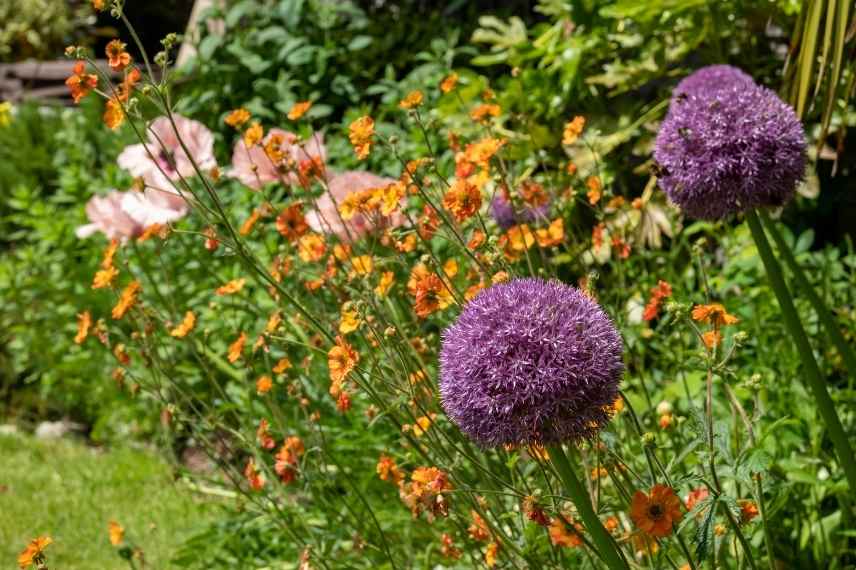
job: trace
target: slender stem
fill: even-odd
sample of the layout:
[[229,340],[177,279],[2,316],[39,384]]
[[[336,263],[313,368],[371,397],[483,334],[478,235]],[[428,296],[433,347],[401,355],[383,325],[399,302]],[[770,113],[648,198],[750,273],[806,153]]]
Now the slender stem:
[[604,527],[593,508],[588,494],[583,484],[575,474],[561,445],[557,444],[547,446],[551,460],[557,471],[565,487],[568,494],[574,503],[581,519],[597,548],[597,552],[608,567],[614,570],[623,570],[628,568],[626,560],[612,537]]
[[826,331],[839,353],[851,377],[856,377],[856,351],[848,344],[834,318],[826,305],[811,285],[802,269],[796,260],[791,248],[787,245],[775,224],[763,210],[759,215],[767,232],[771,235],[777,246],[780,257],[784,258],[785,263],[790,270],[799,288],[812,305]]
[[796,346],[803,364],[805,378],[815,398],[818,409],[826,425],[828,433],[848,482],[851,492],[856,491],[856,457],[846,435],[814,356],[807,336],[801,324],[790,294],[782,275],[781,269],[766,238],[757,214],[754,210],[749,210],[746,215],[747,222],[765,267],[769,280],[778,300],[786,326]]

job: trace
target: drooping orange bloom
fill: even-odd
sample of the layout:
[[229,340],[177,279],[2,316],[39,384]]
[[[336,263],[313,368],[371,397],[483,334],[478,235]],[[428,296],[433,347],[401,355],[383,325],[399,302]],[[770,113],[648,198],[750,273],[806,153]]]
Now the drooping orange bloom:
[[98,75],[85,73],[86,65],[83,61],[78,61],[73,68],[73,74],[65,80],[65,84],[69,87],[74,103],[79,103],[82,98],[89,94],[92,90],[96,88],[98,83]]
[[538,228],[535,233],[537,242],[540,247],[545,248],[557,246],[563,242],[565,237],[564,230],[564,222],[562,218],[554,219],[547,228]]
[[394,282],[394,273],[391,271],[386,271],[381,274],[379,284],[375,288],[375,293],[380,297],[385,297],[392,286]]
[[473,143],[468,144],[460,157],[456,156],[456,168],[463,165],[458,163],[462,161],[471,164],[484,170],[488,170],[490,161],[508,141],[508,140],[491,137],[486,137]]
[[562,143],[564,145],[571,145],[575,143],[584,130],[585,124],[585,118],[581,116],[575,116],[572,120],[567,123],[564,127]]
[[485,121],[492,117],[498,117],[501,113],[500,105],[483,103],[477,106],[471,111],[470,116],[474,121],[480,122]]
[[399,102],[399,107],[406,110],[412,109],[421,106],[423,102],[424,97],[422,92],[418,90],[414,90],[409,92],[406,97]]
[[312,101],[304,101],[300,102],[296,102],[289,111],[287,115],[288,119],[294,121],[298,120],[310,109],[312,105]]
[[349,261],[353,275],[360,276],[366,275],[371,273],[374,267],[373,258],[369,255],[361,255],[357,256],[351,257]]
[[275,439],[271,436],[269,422],[264,418],[260,420],[258,428],[257,427],[256,437],[259,444],[263,449],[273,449],[276,445]]
[[277,216],[276,223],[277,231],[290,242],[296,241],[298,239],[309,231],[309,226],[304,217],[302,204],[298,202],[291,205],[286,208]]
[[540,505],[538,503],[536,497],[530,495],[525,497],[522,503],[522,509],[527,518],[540,526],[548,527],[550,523],[550,518]]
[[288,369],[292,367],[291,361],[286,357],[280,359],[277,363],[272,370],[274,374],[282,374]]
[[113,319],[119,320],[137,303],[139,291],[141,290],[141,284],[135,280],[128,284],[122,292],[119,301],[114,307],[111,314]]
[[82,344],[87,337],[92,323],[90,313],[88,310],[77,315],[77,332],[74,341],[77,345]]
[[503,249],[506,259],[513,261],[519,258],[521,254],[525,252],[533,246],[536,242],[536,235],[532,231],[527,224],[520,224],[510,227],[500,238],[498,242],[499,247]]
[[468,533],[471,539],[481,542],[489,540],[491,536],[490,530],[487,524],[484,520],[475,510],[471,510],[470,513],[472,521],[468,528]]
[[126,44],[118,39],[112,39],[107,45],[105,51],[108,58],[108,66],[115,71],[121,71],[131,63],[131,56],[126,50]]
[[663,299],[670,297],[672,294],[672,289],[669,283],[663,280],[659,280],[656,286],[650,289],[651,297],[644,310],[642,318],[647,322],[652,320],[658,316],[660,309],[662,305]]
[[435,273],[431,273],[426,276],[418,280],[415,286],[415,297],[414,308],[416,313],[420,318],[424,318],[435,312],[446,308],[451,305],[453,301],[453,297],[446,284]]
[[119,546],[124,540],[125,531],[124,527],[115,520],[111,520],[108,524],[108,530],[109,540],[112,546]]
[[457,73],[452,72],[443,79],[440,84],[440,89],[443,94],[451,92],[457,84],[459,77]]
[[574,522],[572,528],[568,527],[562,517],[556,517],[551,522],[548,529],[548,534],[553,545],[568,548],[575,548],[581,546],[583,542],[581,537],[582,527],[579,523]]
[[191,311],[187,311],[181,323],[170,331],[170,335],[177,338],[184,338],[194,329],[196,321],[195,314]]
[[253,491],[261,491],[265,485],[265,478],[259,471],[256,466],[254,459],[250,458],[247,463],[244,470],[244,475],[250,486]]
[[272,389],[273,385],[272,378],[268,375],[262,375],[257,379],[256,384],[256,390],[258,395],[264,395],[268,393]]
[[351,123],[349,127],[349,139],[354,148],[356,155],[359,160],[363,160],[368,157],[373,142],[374,130],[374,122],[372,118],[368,116],[362,116]]
[[241,332],[237,339],[231,343],[228,349],[228,353],[227,358],[230,363],[236,362],[242,355],[245,346],[247,335],[243,332]]
[[296,436],[290,436],[285,441],[276,456],[276,460],[274,468],[282,483],[287,485],[296,479],[299,463],[299,459],[304,453],[305,449],[302,440]]
[[298,242],[298,254],[301,260],[305,262],[316,262],[323,258],[326,251],[326,245],[322,236],[315,233],[308,233],[300,238]]
[[113,355],[121,365],[127,366],[130,362],[130,355],[127,353],[125,343],[119,343],[114,346],[113,351]]
[[269,318],[266,324],[264,333],[270,334],[275,333],[282,321],[282,317],[281,312],[277,310],[272,313]]
[[239,108],[232,111],[226,116],[225,121],[226,124],[232,127],[237,128],[246,123],[251,117],[251,116],[248,110],[244,108]]
[[115,97],[119,102],[127,103],[134,88],[141,79],[142,75],[139,69],[133,68],[124,76],[122,83],[117,86],[117,92]]
[[160,237],[161,239],[165,239],[169,234],[170,229],[168,225],[158,223],[154,223],[147,226],[142,233],[137,239],[138,243],[144,242],[156,236]]
[[587,196],[588,200],[591,205],[596,205],[600,200],[602,196],[602,184],[599,177],[594,175],[587,178],[586,185],[588,189]]
[[711,330],[703,333],[702,336],[702,340],[704,344],[708,349],[712,349],[717,346],[721,344],[723,337],[722,332],[718,330]]
[[216,231],[213,227],[207,227],[203,233],[205,237],[204,247],[211,252],[215,251],[219,246],[219,242]]
[[416,422],[412,427],[413,434],[417,437],[420,437],[425,434],[432,424],[436,414],[432,414],[429,416],[422,416],[417,418]]
[[639,490],[634,494],[631,505],[630,516],[634,523],[646,534],[655,537],[662,538],[672,533],[674,525],[682,519],[683,515],[681,502],[671,487],[657,483],[651,489],[649,495]]
[[359,360],[359,354],[341,336],[337,336],[335,345],[328,351],[328,365],[331,382],[330,393],[332,397],[338,397],[344,381],[350,372],[354,370]]
[[741,511],[741,515],[740,520],[741,524],[746,524],[748,523],[760,514],[756,503],[751,500],[743,499],[737,501]]
[[462,555],[462,551],[458,548],[454,546],[454,542],[452,536],[447,533],[443,533],[441,536],[441,553],[443,557],[452,560],[458,560]]
[[448,503],[444,493],[452,490],[452,486],[448,479],[448,474],[436,467],[418,467],[411,474],[409,482],[400,486],[400,496],[403,502],[409,507],[414,518],[418,517],[422,512],[427,512],[430,521],[437,516],[448,516]]
[[112,130],[116,129],[124,123],[125,115],[121,102],[116,98],[114,97],[107,100],[104,113],[102,118],[105,125]]
[[246,236],[251,233],[253,228],[257,222],[261,217],[261,211],[258,209],[254,209],[250,216],[243,222],[239,229],[239,234],[242,236]]
[[492,568],[496,565],[498,556],[499,548],[499,543],[494,541],[489,544],[485,551],[484,558],[485,563],[488,568]]
[[49,536],[41,536],[32,540],[27,546],[19,555],[17,561],[20,568],[25,569],[34,564],[44,564],[44,551],[46,547],[50,545],[53,541]]
[[252,148],[260,143],[264,136],[264,129],[258,122],[254,122],[244,133],[243,138],[243,142],[248,149]]
[[105,0],[91,0],[93,8],[97,11],[103,11],[106,7],[106,5]]
[[228,282],[215,290],[215,294],[219,296],[228,295],[236,293],[241,291],[245,285],[246,279],[242,278],[238,278],[240,279],[235,279]]
[[719,303],[704,305],[696,305],[692,310],[692,318],[696,321],[705,323],[709,323],[716,327],[731,325],[735,324],[739,322],[738,318],[728,313],[723,305]]
[[399,469],[394,459],[384,454],[381,454],[376,467],[377,474],[382,481],[390,481],[397,485],[399,485],[404,476]]
[[443,206],[452,213],[454,217],[458,222],[462,222],[471,217],[478,211],[482,203],[482,198],[480,190],[474,185],[463,179],[458,179],[446,193],[443,198]]
[[709,497],[709,489],[705,486],[701,486],[691,490],[688,494],[685,503],[688,511],[694,510],[695,506]]
[[592,231],[592,242],[594,250],[599,250],[603,244],[603,236],[605,228],[605,224],[601,222],[594,227]]

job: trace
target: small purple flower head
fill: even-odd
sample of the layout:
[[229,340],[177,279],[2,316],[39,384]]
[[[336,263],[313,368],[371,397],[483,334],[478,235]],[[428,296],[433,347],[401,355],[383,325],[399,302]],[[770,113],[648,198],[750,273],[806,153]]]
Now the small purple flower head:
[[549,203],[536,207],[532,207],[524,204],[522,208],[517,212],[508,197],[502,192],[498,192],[491,203],[491,213],[497,223],[502,229],[506,230],[517,224],[526,223],[530,223],[539,220],[544,220],[548,218],[550,209]]
[[532,278],[522,278],[488,287],[468,303],[455,323],[444,331],[440,360],[440,390],[443,408],[464,433],[481,446],[492,447],[509,444],[577,442],[593,437],[610,419],[610,407],[616,399],[623,370],[623,343],[618,331],[599,305],[576,288],[558,282]]
[[691,217],[714,220],[756,207],[782,205],[791,199],[804,174],[805,166],[805,140],[802,127],[792,108],[781,100],[773,91],[757,85],[743,72],[728,66],[711,66],[700,70],[684,79],[676,89],[667,115],[658,133],[654,155],[660,169],[659,181],[669,198]]

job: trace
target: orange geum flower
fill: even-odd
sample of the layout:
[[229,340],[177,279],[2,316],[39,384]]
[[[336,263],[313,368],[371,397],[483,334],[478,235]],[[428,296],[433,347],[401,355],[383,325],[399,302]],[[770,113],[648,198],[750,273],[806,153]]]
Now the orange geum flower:
[[443,494],[452,490],[452,486],[448,479],[448,474],[436,467],[418,467],[411,474],[409,483],[400,485],[400,495],[405,504],[409,507],[414,518],[418,517],[423,511],[427,511],[430,520],[437,516],[448,516],[448,504]]
[[184,338],[194,329],[196,322],[196,315],[191,311],[187,311],[181,323],[170,331],[170,335],[177,338]]
[[484,554],[484,558],[485,564],[488,568],[492,568],[496,565],[498,556],[499,548],[499,543],[494,541],[489,544],[486,549]]
[[581,536],[582,528],[578,523],[573,523],[573,528],[569,528],[561,517],[556,517],[551,522],[548,529],[548,534],[553,545],[568,548],[575,548],[581,546],[583,543]]
[[103,117],[103,121],[106,126],[112,130],[116,129],[124,123],[125,115],[121,102],[116,98],[114,97],[107,100]]
[[602,184],[599,177],[594,175],[587,178],[586,185],[588,189],[587,196],[588,200],[591,205],[596,205],[600,200],[602,196]]
[[251,116],[248,110],[244,108],[239,108],[232,111],[227,115],[225,119],[225,123],[230,126],[236,128],[241,126],[249,120]]
[[349,126],[349,139],[354,148],[357,158],[360,160],[367,158],[370,152],[374,134],[374,122],[372,118],[368,116],[363,116],[353,121]]
[[82,344],[87,337],[92,323],[90,312],[88,310],[77,315],[77,332],[74,341],[77,345]]
[[539,246],[544,248],[551,247],[561,244],[564,240],[564,223],[562,218],[557,218],[546,228],[536,229],[536,238]]
[[452,213],[456,220],[461,222],[473,216],[479,209],[482,203],[482,198],[480,190],[475,185],[471,184],[465,180],[458,179],[446,193],[443,198],[443,206]]
[[540,505],[539,506],[536,496],[529,495],[523,498],[522,509],[527,518],[540,526],[546,527],[550,525],[550,518]]
[[303,101],[301,102],[297,102],[292,106],[287,115],[288,120],[296,121],[300,119],[312,106],[312,101]]
[[23,569],[29,568],[32,564],[41,565],[45,562],[44,551],[53,541],[49,536],[41,536],[32,540],[27,546],[19,555],[17,561],[20,568]]
[[253,491],[261,491],[265,485],[265,478],[259,471],[257,468],[254,460],[250,458],[247,463],[244,470],[244,475],[250,486]]
[[422,416],[417,419],[415,425],[413,425],[412,429],[414,436],[419,437],[425,434],[432,424],[437,414],[432,414],[429,416]]
[[723,337],[722,332],[718,330],[710,330],[702,334],[702,340],[704,344],[708,349],[712,349],[717,346],[721,344]]
[[649,495],[639,490],[634,494],[631,505],[630,516],[634,523],[647,535],[660,538],[667,536],[672,533],[674,525],[682,520],[683,514],[681,509],[682,503],[672,488],[661,484],[656,484],[651,489]]
[[501,113],[501,107],[496,104],[490,104],[484,103],[477,106],[471,111],[470,116],[473,120],[479,122],[484,121],[492,117],[498,117]]
[[108,58],[108,66],[115,71],[121,71],[131,63],[131,56],[126,50],[126,44],[118,39],[112,39],[107,45],[105,51]]
[[294,241],[298,239],[309,231],[309,226],[305,219],[303,212],[303,207],[301,203],[294,203],[283,210],[278,216],[276,220],[276,227],[278,232],[289,241]]
[[445,283],[435,273],[431,273],[418,281],[415,286],[415,299],[414,308],[416,313],[420,318],[424,318],[438,310],[444,309],[451,305],[453,301],[452,295]]
[[375,293],[380,297],[385,297],[392,286],[394,282],[394,273],[391,271],[386,271],[381,274],[379,284],[375,288]]
[[335,345],[328,351],[328,362],[329,372],[332,384],[331,389],[331,395],[337,396],[342,383],[350,373],[356,366],[359,360],[359,354],[341,336],[337,336]]
[[215,294],[219,296],[228,295],[236,293],[241,291],[245,285],[246,279],[242,278],[238,278],[240,279],[235,279],[228,282],[215,290]]
[[227,358],[230,363],[236,362],[242,355],[245,346],[247,335],[243,332],[241,332],[237,339],[231,343],[228,349],[228,353]]
[[124,540],[125,529],[121,524],[114,520],[110,520],[108,524],[108,530],[109,540],[112,546],[119,546]]
[[308,233],[300,238],[298,242],[298,254],[301,260],[305,262],[317,262],[323,257],[326,251],[326,245],[322,236],[315,233]]
[[397,485],[403,480],[403,475],[398,468],[394,459],[384,454],[381,454],[376,467],[377,474],[382,481],[391,481]]
[[269,428],[269,422],[264,418],[260,420],[259,427],[257,428],[256,437],[259,444],[263,449],[273,449],[276,445],[275,439],[271,436]]
[[78,61],[73,68],[73,74],[65,80],[65,84],[69,87],[74,103],[79,103],[82,98],[89,94],[92,90],[96,88],[98,83],[98,75],[85,73],[86,67],[84,61]]
[[709,323],[716,327],[731,325],[735,324],[739,322],[738,318],[728,313],[723,305],[718,303],[704,305],[696,305],[692,310],[692,319],[699,322]]
[[94,289],[98,289],[110,287],[119,273],[118,269],[112,266],[97,271],[94,276],[91,288]]
[[423,102],[424,98],[423,93],[418,90],[414,90],[409,92],[406,97],[399,102],[399,107],[406,110],[412,109],[421,106]]
[[664,299],[672,295],[672,289],[669,283],[660,279],[656,286],[650,289],[651,297],[644,310],[642,318],[645,322],[650,321],[657,317],[663,300]]
[[252,148],[260,143],[264,136],[264,129],[258,122],[254,122],[244,133],[243,138],[244,145],[248,148]]
[[491,535],[489,527],[481,516],[475,511],[471,509],[470,514],[473,521],[468,528],[468,534],[473,540],[482,542],[489,540]]
[[113,239],[108,245],[105,249],[102,255],[102,261],[100,265],[102,269],[107,269],[113,266],[114,259],[119,245],[119,240]]
[[346,335],[357,330],[362,322],[357,311],[351,303],[345,303],[342,307],[339,327],[338,329],[341,334]]
[[258,378],[256,382],[256,388],[257,394],[261,396],[266,394],[271,391],[273,387],[273,383],[271,377],[267,375],[263,375]]
[[106,6],[105,0],[91,0],[92,5],[95,10],[100,12],[101,11],[105,10]]
[[483,169],[487,169],[492,158],[506,144],[507,140],[490,137],[486,137],[474,143],[468,144],[463,154],[466,161],[476,165]]
[[457,84],[459,77],[457,73],[452,72],[443,79],[440,84],[440,88],[441,92],[445,94],[450,92],[454,89]]
[[122,318],[136,303],[138,299],[138,295],[142,285],[136,280],[128,284],[122,292],[119,300],[112,310],[112,318],[118,320]]
[[462,555],[462,551],[458,548],[454,546],[453,538],[447,533],[443,533],[441,536],[441,555],[451,560],[458,560]]
[[274,374],[282,374],[288,369],[292,367],[292,362],[286,357],[279,360],[272,370]]
[[751,500],[744,499],[737,501],[741,511],[740,520],[741,524],[745,524],[749,522],[759,515],[759,510],[755,502]]
[[121,102],[128,102],[133,89],[143,76],[139,70],[135,68],[126,73],[121,84],[117,86],[117,92],[115,98]]
[[290,436],[285,441],[276,456],[276,460],[274,468],[281,481],[285,484],[291,483],[297,477],[297,469],[299,465],[299,458],[304,454],[305,450],[302,440],[296,436]]
[[575,116],[572,120],[567,123],[564,127],[562,143],[564,145],[570,145],[574,144],[582,133],[586,122],[584,117],[580,116]]

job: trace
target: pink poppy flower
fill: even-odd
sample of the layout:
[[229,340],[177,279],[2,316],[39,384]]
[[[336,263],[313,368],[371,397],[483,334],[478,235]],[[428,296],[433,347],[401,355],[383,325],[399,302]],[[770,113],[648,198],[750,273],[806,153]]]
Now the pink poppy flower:
[[[313,231],[336,235],[343,241],[349,241],[349,232],[353,239],[357,239],[363,235],[374,230],[374,221],[361,214],[357,214],[345,224],[338,212],[337,208],[349,194],[367,189],[380,187],[396,182],[395,179],[383,177],[364,171],[348,171],[332,175],[328,181],[328,189],[316,202],[316,208],[306,214],[306,221]],[[399,211],[384,220],[382,224],[386,227],[396,227],[404,224],[407,220]]]
[[[242,138],[238,140],[233,148],[232,167],[228,174],[253,190],[259,191],[264,185],[281,180],[288,184],[296,184],[300,181],[295,169],[303,162],[318,159],[323,163],[326,159],[326,150],[323,143],[323,134],[315,133],[307,141],[300,143],[296,134],[273,127],[259,144],[248,149]],[[276,165],[267,154],[264,148],[275,135],[283,138],[278,150],[284,154],[283,163]]]
[[79,227],[75,233],[80,238],[85,238],[99,231],[105,234],[108,239],[127,239],[140,235],[144,228],[143,224],[137,219],[132,216],[121,206],[125,193],[113,190],[104,196],[94,196],[88,201],[85,210],[90,223]]
[[[131,145],[125,148],[118,158],[118,165],[127,170],[135,177],[142,177],[147,187],[164,192],[176,193],[175,182],[183,177],[192,177],[196,175],[191,157],[202,172],[207,172],[217,166],[213,151],[214,136],[202,123],[174,114],[175,130],[168,117],[162,116],[151,122],[148,128],[148,143]],[[187,149],[186,153],[179,141],[179,136]]]

